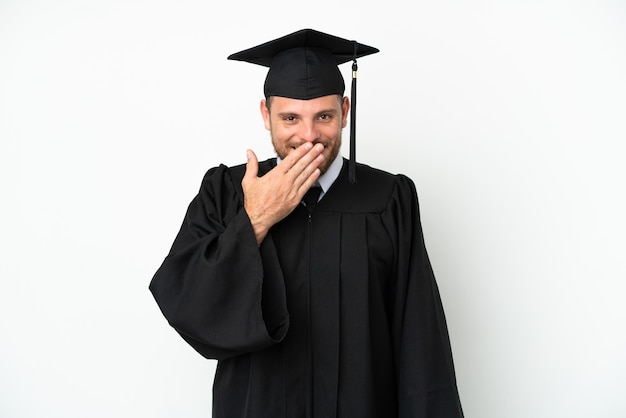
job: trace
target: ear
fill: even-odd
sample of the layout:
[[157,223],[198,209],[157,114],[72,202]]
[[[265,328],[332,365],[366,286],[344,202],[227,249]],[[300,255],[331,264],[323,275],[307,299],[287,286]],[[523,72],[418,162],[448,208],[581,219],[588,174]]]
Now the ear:
[[346,128],[348,120],[348,115],[350,108],[350,102],[347,96],[343,96],[342,111],[342,128]]
[[269,111],[267,107],[266,99],[262,99],[260,103],[260,109],[261,113],[264,123],[264,125],[267,130],[270,130],[270,115]]

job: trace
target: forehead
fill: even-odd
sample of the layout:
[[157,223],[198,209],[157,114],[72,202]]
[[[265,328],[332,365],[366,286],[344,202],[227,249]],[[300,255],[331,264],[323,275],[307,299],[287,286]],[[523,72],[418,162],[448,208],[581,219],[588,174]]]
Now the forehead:
[[316,113],[321,111],[340,110],[341,106],[341,96],[333,94],[334,95],[323,96],[318,98],[306,100],[288,98],[284,97],[276,96],[271,97],[271,112],[284,113],[286,112],[302,114],[309,113]]

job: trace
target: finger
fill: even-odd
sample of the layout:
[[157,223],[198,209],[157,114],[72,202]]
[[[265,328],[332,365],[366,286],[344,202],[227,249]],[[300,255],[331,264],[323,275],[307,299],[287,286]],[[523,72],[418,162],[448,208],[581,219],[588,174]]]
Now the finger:
[[320,144],[316,144],[314,147],[294,164],[289,173],[295,182],[299,176],[303,181],[307,179],[319,165],[323,162],[324,158],[323,152],[324,146]]
[[246,166],[246,170],[244,175],[244,179],[254,178],[258,176],[258,160],[255,154],[252,150],[248,149],[246,152],[247,160]]
[[302,144],[289,153],[281,162],[280,166],[285,174],[290,170],[291,170],[294,165],[314,147],[312,143],[307,142]]
[[324,150],[324,146],[318,143],[314,145],[309,143],[307,143],[300,146],[293,151],[288,156],[285,160],[289,166],[289,170],[295,169],[296,175],[306,168],[317,156],[321,154]]
[[315,168],[312,173],[312,174],[308,176],[300,186],[298,189],[298,193],[300,196],[300,200],[304,195],[315,183],[318,179],[320,177],[321,173],[320,169],[316,168]]

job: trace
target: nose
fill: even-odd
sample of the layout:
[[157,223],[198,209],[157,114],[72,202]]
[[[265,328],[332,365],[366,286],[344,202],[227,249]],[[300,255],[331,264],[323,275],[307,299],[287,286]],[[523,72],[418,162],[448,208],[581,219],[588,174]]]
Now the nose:
[[300,125],[298,134],[302,141],[309,142],[316,142],[319,138],[319,132],[314,122],[312,121],[303,121]]

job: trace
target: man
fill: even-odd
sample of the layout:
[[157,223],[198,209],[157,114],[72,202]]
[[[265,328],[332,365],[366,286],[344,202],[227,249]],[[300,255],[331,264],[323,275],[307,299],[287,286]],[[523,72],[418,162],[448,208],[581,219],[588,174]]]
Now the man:
[[345,85],[337,64],[376,52],[376,48],[306,29],[228,57],[269,66],[260,110],[278,157],[260,163],[250,149],[247,164],[230,168],[222,165],[208,171],[166,259],[149,286],[166,319],[203,356],[218,360],[213,396],[213,416],[217,418],[322,418],[462,417],[444,313],[423,240],[415,186],[404,175],[392,175],[352,161],[346,162],[339,154],[342,130],[347,124],[351,101],[343,96]]

